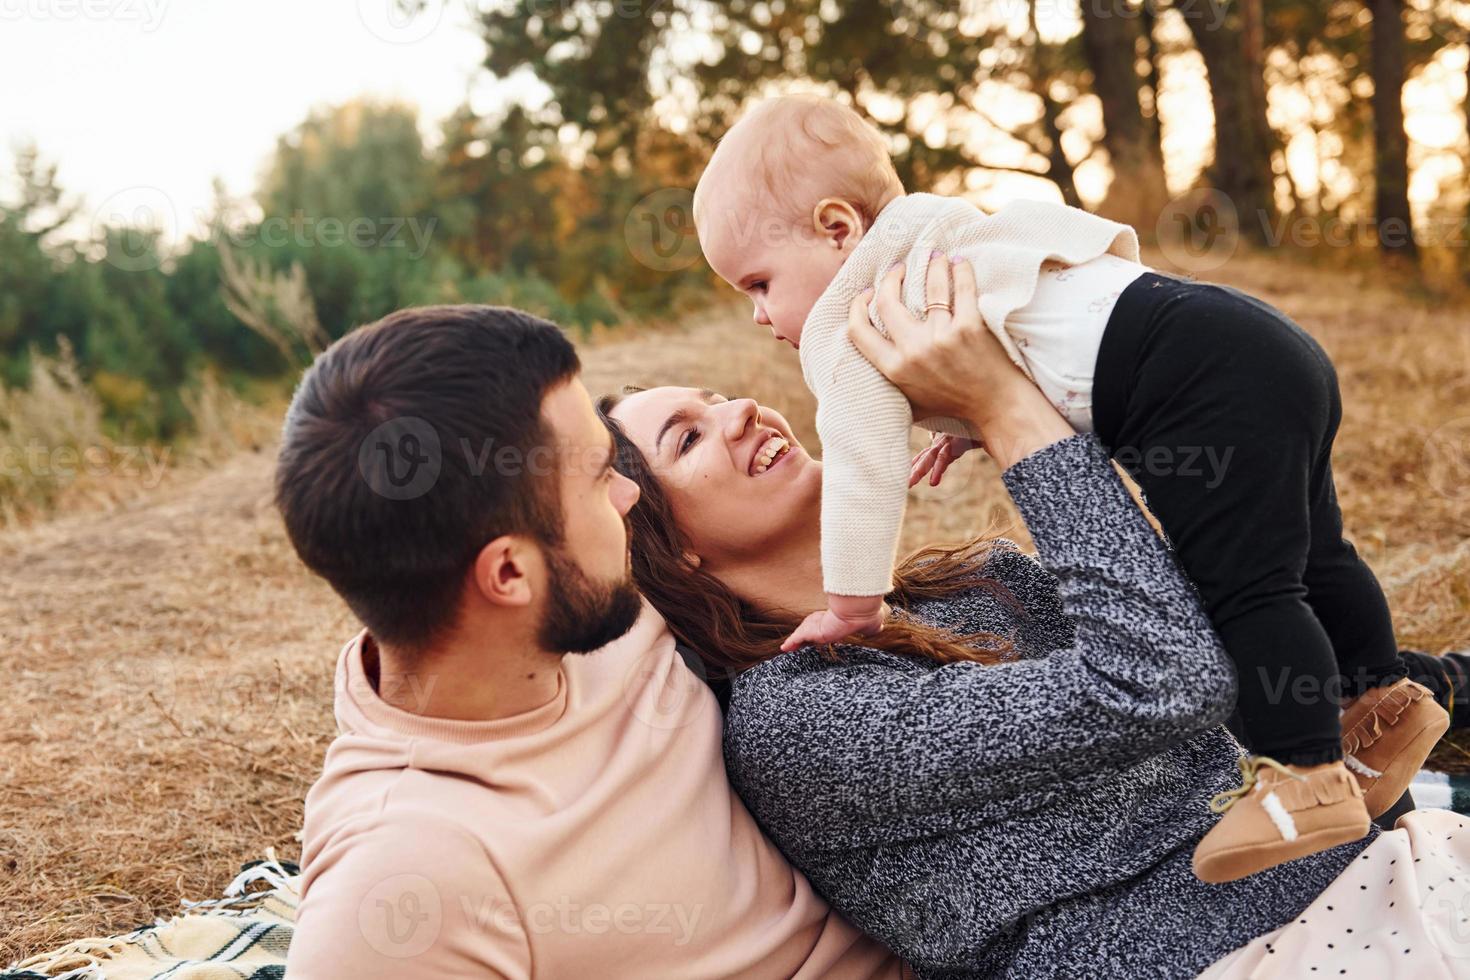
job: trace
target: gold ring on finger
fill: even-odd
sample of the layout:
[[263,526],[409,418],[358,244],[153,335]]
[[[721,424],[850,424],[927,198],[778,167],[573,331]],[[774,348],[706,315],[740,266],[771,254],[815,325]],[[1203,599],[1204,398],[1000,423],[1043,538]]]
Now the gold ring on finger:
[[942,310],[951,315],[954,310],[948,302],[930,302],[923,307],[923,312],[926,316],[932,311],[938,309]]

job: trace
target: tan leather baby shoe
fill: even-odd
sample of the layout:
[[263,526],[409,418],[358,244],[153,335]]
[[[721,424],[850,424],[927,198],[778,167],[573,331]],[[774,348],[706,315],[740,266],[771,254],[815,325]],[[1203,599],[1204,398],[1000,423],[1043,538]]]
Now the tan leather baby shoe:
[[1430,691],[1413,680],[1405,678],[1389,685],[1372,689],[1344,704],[1342,719],[1344,761],[1363,791],[1365,806],[1373,818],[1389,810],[1409,786],[1430,752],[1449,726],[1449,714],[1434,700]]
[[1225,883],[1365,836],[1371,824],[1359,785],[1341,761],[1313,766],[1287,766],[1263,756],[1241,758],[1242,787],[1216,796],[1209,805],[1223,817],[1198,844],[1193,856],[1194,873],[1207,883]]

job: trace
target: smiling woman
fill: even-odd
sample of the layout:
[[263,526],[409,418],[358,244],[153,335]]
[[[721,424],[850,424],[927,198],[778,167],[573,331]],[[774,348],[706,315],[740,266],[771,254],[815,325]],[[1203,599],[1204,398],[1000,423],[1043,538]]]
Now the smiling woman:
[[[642,496],[627,516],[632,532],[634,577],[655,608],[682,610],[678,617],[667,617],[675,636],[702,656],[708,677],[721,689],[728,678],[771,657],[800,620],[813,591],[820,595],[819,523],[822,467],[802,446],[783,415],[750,399],[728,399],[708,389],[662,387],[603,398],[598,404],[618,444],[618,468],[638,482]],[[913,604],[978,589],[993,589],[1002,601],[1010,601],[1001,586],[978,572],[993,544],[977,539],[955,547],[921,549],[895,569],[895,589],[887,599],[899,612],[882,633],[865,641],[873,647],[935,662],[999,662],[1010,655],[1010,641],[991,632],[938,629],[904,613]],[[762,470],[760,460],[781,442],[789,448]]]
[[[699,557],[713,571],[747,562],[753,555],[769,556],[792,526],[813,516],[812,509],[819,506],[820,465],[805,452],[784,416],[747,398],[731,400],[705,389],[661,388],[632,394],[615,405],[614,414],[656,433],[652,441],[641,448],[662,484],[673,488],[673,499],[679,519],[709,528]],[[709,492],[737,494],[760,519],[731,526],[727,521],[716,527],[701,517],[701,506]],[[758,457],[774,439],[782,439],[789,448],[781,467],[757,474]],[[681,494],[676,491],[698,483],[700,494]]]

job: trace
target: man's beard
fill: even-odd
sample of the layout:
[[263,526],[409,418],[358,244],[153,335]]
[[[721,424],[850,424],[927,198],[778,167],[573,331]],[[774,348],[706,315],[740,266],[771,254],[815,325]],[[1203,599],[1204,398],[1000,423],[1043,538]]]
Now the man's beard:
[[597,584],[558,546],[547,546],[544,553],[550,578],[547,604],[538,631],[538,644],[546,651],[570,653],[586,653],[599,649],[628,632],[636,622],[641,612],[641,596],[632,578],[630,565],[621,581]]

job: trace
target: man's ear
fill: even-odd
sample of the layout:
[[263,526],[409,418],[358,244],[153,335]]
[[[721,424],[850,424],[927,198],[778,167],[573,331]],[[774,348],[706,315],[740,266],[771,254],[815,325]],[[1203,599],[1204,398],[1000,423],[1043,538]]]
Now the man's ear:
[[528,606],[533,598],[532,578],[544,564],[540,553],[528,538],[520,535],[503,535],[486,544],[477,555],[473,568],[473,580],[482,597],[490,603],[503,606]]
[[848,201],[828,197],[818,202],[813,211],[813,230],[823,241],[840,251],[846,251],[855,247],[863,236],[863,221],[855,208]]

